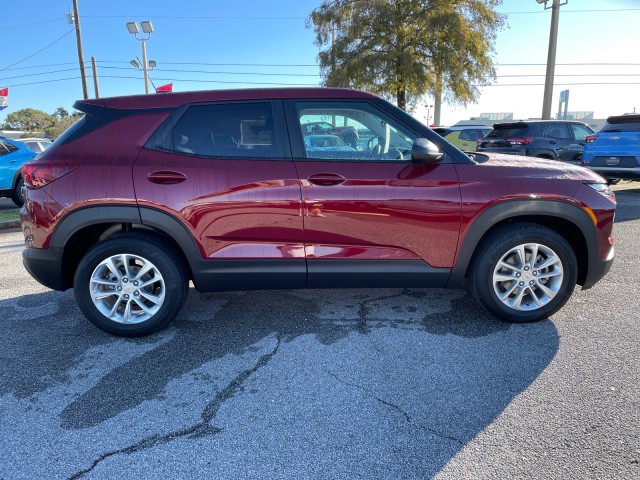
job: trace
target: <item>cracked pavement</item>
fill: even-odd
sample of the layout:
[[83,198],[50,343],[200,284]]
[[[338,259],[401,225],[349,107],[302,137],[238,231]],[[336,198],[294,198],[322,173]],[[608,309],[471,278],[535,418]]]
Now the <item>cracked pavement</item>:
[[617,193],[620,204],[615,232],[618,257],[609,276],[589,291],[577,291],[565,308],[549,320],[529,325],[511,325],[494,320],[469,298],[467,290],[416,289],[275,291],[199,294],[192,289],[186,307],[170,329],[144,339],[117,339],[94,328],[79,312],[71,292],[52,292],[34,282],[21,266],[22,234],[12,230],[0,234],[0,479],[65,478],[195,478],[549,478],[638,478],[640,454],[639,329],[638,323],[640,275],[636,240],[640,234],[640,190]]

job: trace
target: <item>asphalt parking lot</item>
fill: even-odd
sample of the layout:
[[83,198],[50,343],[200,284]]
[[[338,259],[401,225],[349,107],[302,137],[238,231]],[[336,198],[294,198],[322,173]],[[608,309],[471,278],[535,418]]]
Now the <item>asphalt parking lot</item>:
[[325,290],[199,294],[192,290],[185,310],[169,330],[145,339],[120,339],[101,332],[83,318],[71,292],[53,292],[37,284],[21,266],[22,234],[17,230],[0,230],[0,479],[39,478],[366,478],[370,479],[459,478],[640,478],[640,243],[640,188],[619,188],[615,231],[617,255],[611,274],[589,291],[577,290],[567,306],[547,321],[515,326],[494,320],[470,299],[467,290]]

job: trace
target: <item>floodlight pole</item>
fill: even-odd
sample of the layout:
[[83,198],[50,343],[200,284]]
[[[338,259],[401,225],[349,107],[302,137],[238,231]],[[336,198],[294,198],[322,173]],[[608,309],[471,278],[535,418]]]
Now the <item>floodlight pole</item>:
[[138,38],[138,34],[140,33],[137,22],[127,22],[127,28],[130,34],[134,35],[136,39],[142,43],[142,69],[144,73],[145,94],[149,94],[149,82],[148,67],[146,47],[146,40],[149,40],[154,30],[151,21],[144,21],[140,23],[143,33],[147,37]]
[[[551,111],[553,91],[556,57],[558,29],[561,0],[552,0],[553,3],[551,7],[552,13],[547,64],[544,95],[543,100],[542,119],[547,120],[551,118]],[[546,1],[545,2],[545,8],[547,10]],[[565,0],[563,5],[569,1]],[[540,0],[536,0],[540,3]]]
[[149,84],[148,65],[147,61],[146,44],[145,40],[142,40],[142,52],[143,70],[144,74],[145,90],[145,94],[149,94]]

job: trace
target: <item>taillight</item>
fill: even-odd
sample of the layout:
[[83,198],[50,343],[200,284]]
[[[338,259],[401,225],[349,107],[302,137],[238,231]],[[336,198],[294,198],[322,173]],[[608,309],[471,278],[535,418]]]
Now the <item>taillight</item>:
[[592,134],[591,135],[587,135],[585,139],[585,143],[592,143],[596,140],[597,136],[598,135]]
[[22,176],[25,184],[29,187],[35,189],[41,188],[59,178],[69,173],[78,167],[78,164],[67,162],[46,163],[32,162],[28,162],[22,165]]
[[515,138],[511,138],[506,140],[513,145],[526,145],[532,143],[535,139],[532,137],[517,137]]

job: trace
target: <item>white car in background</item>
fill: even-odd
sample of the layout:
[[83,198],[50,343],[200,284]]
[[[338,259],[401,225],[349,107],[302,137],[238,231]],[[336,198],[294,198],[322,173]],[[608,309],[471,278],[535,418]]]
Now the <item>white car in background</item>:
[[20,138],[19,141],[24,143],[29,149],[37,154],[41,153],[49,147],[52,143],[52,141],[46,138]]

